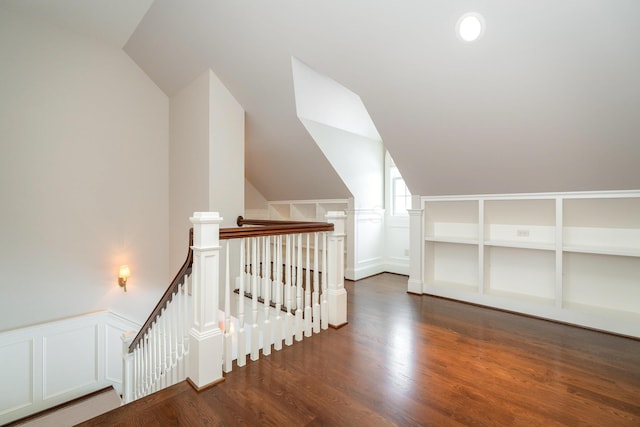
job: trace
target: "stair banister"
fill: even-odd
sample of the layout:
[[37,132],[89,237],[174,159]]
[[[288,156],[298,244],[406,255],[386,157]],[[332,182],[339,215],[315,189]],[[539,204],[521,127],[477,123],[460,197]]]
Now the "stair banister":
[[[223,360],[225,372],[231,369],[230,352],[224,346],[231,342],[230,331],[231,323],[228,313],[223,313],[224,319],[219,325],[219,300],[220,268],[225,268],[226,310],[229,306],[230,284],[229,266],[220,266],[221,240],[243,239],[239,274],[240,295],[244,295],[244,285],[252,285],[253,298],[260,296],[264,317],[259,326],[271,328],[269,303],[276,307],[286,303],[286,315],[282,318],[279,308],[273,319],[276,325],[283,325],[284,337],[278,331],[274,336],[274,349],[282,349],[282,339],[288,345],[292,344],[294,334],[297,341],[317,330],[346,325],[346,293],[344,289],[344,225],[346,216],[340,212],[329,212],[326,222],[274,221],[237,218],[238,228],[220,228],[221,218],[217,212],[196,212],[191,219],[190,246],[186,261],[138,334],[133,339],[133,334],[123,334],[123,395],[125,404],[186,378],[194,388],[200,390],[223,380]],[[314,281],[310,281],[310,253],[308,233],[314,233]],[[307,271],[303,282],[302,234],[307,234],[306,264]],[[239,310],[239,336],[243,342],[246,324],[243,311]],[[258,359],[258,349],[253,342],[258,336],[256,330],[252,337],[251,359]],[[258,326],[255,314],[257,307],[253,307],[251,327]],[[243,355],[238,357],[238,366],[245,365],[244,350],[240,345]],[[318,248],[322,246],[322,259],[318,261]],[[250,270],[244,271],[244,263],[250,263]],[[188,295],[188,280],[190,280],[192,295]],[[264,335],[271,342],[270,329]],[[321,262],[323,274],[317,274]],[[286,260],[286,269],[282,269],[282,262]],[[263,354],[270,352],[263,346]],[[314,321],[308,318],[313,313]],[[271,286],[277,286],[272,293]]]

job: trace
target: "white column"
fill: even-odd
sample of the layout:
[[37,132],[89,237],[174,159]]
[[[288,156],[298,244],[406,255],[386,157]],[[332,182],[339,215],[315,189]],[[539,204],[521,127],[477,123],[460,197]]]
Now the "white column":
[[133,394],[134,380],[133,371],[134,353],[129,352],[129,348],[136,334],[132,331],[124,333],[121,337],[122,343],[122,358],[123,362],[122,381],[122,395],[124,404],[129,403],[134,399]]
[[223,342],[223,336],[217,322],[219,302],[219,263],[220,259],[219,230],[222,219],[217,212],[196,212],[190,219],[193,225],[194,233],[192,279],[193,316],[190,334],[189,367],[188,378],[191,384],[198,390],[211,386],[222,380]]
[[334,231],[328,235],[328,264],[327,269],[328,297],[328,308],[329,326],[336,328],[341,327],[347,323],[347,295],[344,286],[344,255],[346,215],[342,212],[330,211],[326,216],[327,221],[334,224]]
[[424,245],[423,234],[423,209],[416,208],[416,204],[414,200],[414,209],[408,209],[408,213],[410,218],[410,262],[408,286],[408,293],[423,294],[422,288],[423,286],[422,280],[423,252]]
[[356,268],[358,257],[358,252],[357,254],[358,246],[357,244],[358,240],[358,234],[356,212],[354,205],[354,199],[349,197],[348,207],[345,211],[346,215],[345,235],[348,231],[349,237],[345,243],[347,246],[345,272],[345,277],[350,280],[357,280],[356,275]]

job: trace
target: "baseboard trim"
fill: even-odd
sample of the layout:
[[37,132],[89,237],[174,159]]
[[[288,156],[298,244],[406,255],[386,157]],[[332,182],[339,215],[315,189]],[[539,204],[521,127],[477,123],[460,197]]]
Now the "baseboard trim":
[[190,386],[196,390],[198,392],[211,388],[225,381],[225,377],[223,377],[210,383],[200,387],[195,384],[190,378],[187,378],[186,380]]
[[116,391],[111,385],[68,401],[24,417],[4,425],[4,427],[16,426],[38,419],[65,408],[83,402],[101,394],[109,392],[112,390]]
[[338,325],[329,324],[329,327],[336,330],[341,328],[347,325],[348,323],[349,322],[345,322]]

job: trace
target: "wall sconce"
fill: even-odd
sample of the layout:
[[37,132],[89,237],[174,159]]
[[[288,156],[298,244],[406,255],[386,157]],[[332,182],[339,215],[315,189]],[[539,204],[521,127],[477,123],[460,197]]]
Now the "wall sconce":
[[130,269],[128,265],[122,265],[119,270],[118,281],[119,285],[124,288],[124,292],[126,292],[126,284],[127,280],[130,276]]

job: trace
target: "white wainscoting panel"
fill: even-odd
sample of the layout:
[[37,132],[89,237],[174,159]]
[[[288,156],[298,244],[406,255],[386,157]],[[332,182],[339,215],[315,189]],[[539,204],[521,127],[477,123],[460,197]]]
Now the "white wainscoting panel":
[[137,331],[141,326],[109,311],[101,311],[12,330],[0,332],[0,425],[22,418],[111,385],[120,393],[122,378],[122,343],[120,337],[125,331]]
[[347,265],[345,269],[345,278],[352,280],[357,280],[380,273],[384,271],[384,252],[383,248],[384,234],[384,211],[377,209],[355,209],[346,211],[348,217],[347,224],[353,224],[353,231],[349,230],[347,239],[355,238],[354,247],[353,265]]
[[126,332],[139,330],[141,326],[115,313],[110,312],[109,320],[105,326],[106,330],[105,335],[105,379],[112,384],[118,393],[122,394],[122,343],[121,336]]
[[33,357],[34,339],[23,339],[12,342],[8,342],[0,346],[0,357],[2,373],[0,384],[0,417],[6,414],[24,407],[31,405],[34,399],[33,388]]
[[97,349],[99,328],[97,323],[102,319],[94,319],[94,321],[85,326],[60,332],[55,332],[43,337],[43,400],[49,400],[65,394],[72,393],[77,390],[99,382],[98,367],[99,363]]

